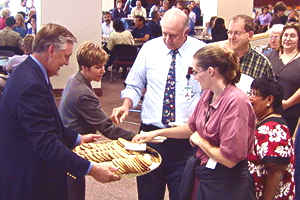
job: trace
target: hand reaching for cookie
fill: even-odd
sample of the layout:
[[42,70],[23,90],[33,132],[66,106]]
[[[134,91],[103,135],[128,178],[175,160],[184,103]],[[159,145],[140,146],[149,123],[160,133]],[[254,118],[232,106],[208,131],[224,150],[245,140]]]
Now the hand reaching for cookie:
[[101,138],[101,135],[93,134],[89,134],[85,135],[81,135],[80,138],[80,144],[86,143],[95,142],[96,140]]

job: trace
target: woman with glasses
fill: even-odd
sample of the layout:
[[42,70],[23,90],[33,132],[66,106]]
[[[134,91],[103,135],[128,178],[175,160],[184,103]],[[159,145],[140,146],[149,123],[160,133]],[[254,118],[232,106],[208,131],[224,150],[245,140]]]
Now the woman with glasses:
[[249,200],[255,199],[252,181],[248,170],[247,157],[253,148],[254,141],[255,119],[255,115],[247,95],[235,86],[241,76],[237,58],[230,52],[218,46],[211,45],[202,48],[196,52],[193,58],[193,66],[192,73],[194,77],[200,84],[203,90],[202,95],[194,112],[191,116],[187,124],[180,126],[149,132],[135,136],[133,141],[138,142],[147,142],[157,136],[164,136],[172,138],[189,138],[191,145],[195,147],[196,153],[187,163],[184,174],[182,184],[183,187],[180,193],[180,199],[205,200],[213,200],[217,199],[228,200]]
[[257,121],[255,135],[255,144],[254,149],[248,158],[249,170],[253,178],[255,187],[257,200],[287,200],[294,199],[295,190],[294,177],[294,169],[293,165],[294,161],[294,155],[293,144],[290,132],[286,122],[281,115],[283,92],[279,84],[272,80],[260,79],[255,79],[251,85],[250,99],[257,117]]
[[300,77],[300,28],[300,24],[292,22],[285,25],[281,34],[280,39],[280,46],[279,51],[275,51],[271,53],[268,57],[272,65],[273,71],[275,73],[275,77],[283,89],[283,96],[284,94],[282,105],[284,110],[283,115],[285,119],[286,119],[292,135],[293,135],[298,119],[300,116]]

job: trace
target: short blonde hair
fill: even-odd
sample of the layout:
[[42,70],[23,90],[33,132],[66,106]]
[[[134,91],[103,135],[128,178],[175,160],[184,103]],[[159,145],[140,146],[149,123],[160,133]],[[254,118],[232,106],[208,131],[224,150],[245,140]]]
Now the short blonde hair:
[[80,45],[77,51],[77,56],[76,54],[78,64],[79,66],[79,70],[83,69],[82,68],[82,66],[88,67],[88,68],[93,66],[94,65],[103,65],[107,62],[108,58],[108,54],[102,49],[100,45],[94,43],[89,41],[86,41]]
[[25,28],[25,23],[23,15],[19,14],[16,14],[15,18],[16,22],[18,18],[19,19],[21,20],[21,27]]
[[3,10],[2,8],[1,14],[3,18],[6,18],[10,16],[10,10],[6,8],[4,8]]

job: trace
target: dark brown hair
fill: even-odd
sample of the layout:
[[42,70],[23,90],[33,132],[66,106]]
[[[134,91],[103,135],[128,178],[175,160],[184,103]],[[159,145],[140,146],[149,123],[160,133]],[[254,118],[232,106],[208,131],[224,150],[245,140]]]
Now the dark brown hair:
[[287,10],[287,7],[285,3],[281,1],[279,1],[274,5],[273,9],[275,14],[279,12],[279,11],[283,11]]
[[298,51],[300,51],[300,24],[296,22],[289,22],[291,23],[287,23],[284,27],[281,33],[280,38],[280,46],[279,50],[282,52],[283,51],[282,40],[283,35],[286,29],[290,29],[291,28],[296,30],[298,37],[298,43],[297,48],[298,46]]
[[240,67],[237,56],[234,56],[233,52],[227,49],[221,47],[217,45],[209,45],[202,48],[195,53],[193,57],[196,61],[196,66],[202,68],[206,70],[210,67],[216,68],[219,72],[224,78],[227,83],[234,84],[239,82],[241,74]]
[[234,16],[231,20],[231,21],[235,21],[234,22],[240,19],[242,19],[244,22],[244,29],[246,32],[255,31],[255,24],[253,18],[249,17],[251,16],[245,15],[238,15]]

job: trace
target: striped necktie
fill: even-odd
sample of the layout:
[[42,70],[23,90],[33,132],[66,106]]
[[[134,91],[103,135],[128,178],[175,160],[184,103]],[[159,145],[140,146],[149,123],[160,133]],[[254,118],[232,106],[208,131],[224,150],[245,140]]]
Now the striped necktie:
[[178,54],[179,53],[177,49],[175,50],[171,50],[170,54],[172,55],[172,59],[167,78],[164,96],[163,102],[162,119],[162,123],[167,126],[169,126],[169,122],[175,122],[175,85],[176,79],[175,72],[176,58],[176,54]]

